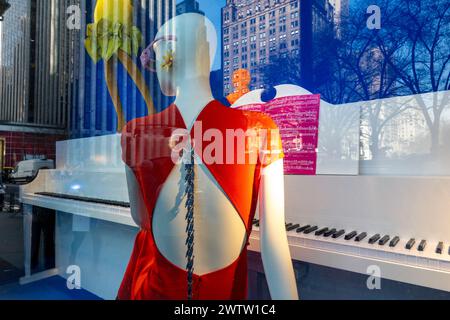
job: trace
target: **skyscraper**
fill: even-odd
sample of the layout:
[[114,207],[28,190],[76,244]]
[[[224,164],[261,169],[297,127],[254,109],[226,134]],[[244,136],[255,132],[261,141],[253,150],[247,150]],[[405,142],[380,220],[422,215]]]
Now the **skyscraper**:
[[[334,18],[334,12],[333,8],[328,0],[259,0],[247,1],[227,0],[226,6],[222,10],[222,25],[223,49],[222,58],[224,78],[224,94],[227,95],[233,91],[231,78],[234,71],[241,68],[249,70],[252,76],[251,89],[259,88],[264,86],[264,79],[260,72],[261,68],[277,57],[285,57],[290,56],[296,59],[302,54],[304,58],[310,56],[313,49],[312,44],[314,34],[327,29],[333,30]],[[311,74],[304,71],[305,75]]]
[[349,13],[349,0],[329,0],[331,5],[333,6],[335,13],[335,17],[337,21],[341,20],[341,18]]
[[28,103],[27,96],[29,84],[29,73],[27,69],[29,65],[30,37],[30,24],[31,14],[30,1],[20,0],[15,2],[5,15],[1,25],[2,25],[0,37],[1,48],[0,65],[0,121],[20,122],[27,123],[27,111]]
[[330,0],[330,2],[334,9],[335,15],[334,14],[335,19],[334,19],[336,35],[340,38],[342,33],[342,28],[343,20],[348,16],[349,12],[349,0]]
[[0,137],[6,141],[6,165],[10,166],[21,160],[27,155],[44,155],[54,158],[55,141],[64,138],[66,134],[69,100],[74,91],[73,86],[74,52],[71,48],[71,43],[74,39],[65,26],[67,6],[80,0],[52,0],[48,1],[24,0],[15,0],[4,15],[1,31],[0,70]]
[[199,8],[199,3],[195,0],[184,0],[176,5],[176,14],[179,15],[186,13],[198,13],[204,15],[204,11],[203,13]]
[[51,0],[46,2],[33,0],[18,0],[13,2],[2,23],[0,69],[0,121],[3,123],[26,126],[26,125],[43,126],[56,129],[65,130],[67,125],[67,114],[70,95],[73,91],[71,87],[74,66],[73,59],[75,53],[73,49],[73,33],[66,28],[66,10],[69,5],[80,0],[67,0],[63,1]]

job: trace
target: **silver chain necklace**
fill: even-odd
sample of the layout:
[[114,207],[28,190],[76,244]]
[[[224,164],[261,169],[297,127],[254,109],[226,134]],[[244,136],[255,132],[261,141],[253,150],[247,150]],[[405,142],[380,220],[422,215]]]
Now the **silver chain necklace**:
[[185,163],[185,190],[186,202],[185,206],[187,210],[186,215],[186,220],[187,224],[186,229],[186,245],[187,249],[186,253],[187,265],[186,267],[187,271],[187,294],[188,300],[193,300],[193,286],[194,264],[194,202],[195,198],[194,191],[195,174],[194,167],[194,160],[195,152],[193,147],[191,147],[189,163]]

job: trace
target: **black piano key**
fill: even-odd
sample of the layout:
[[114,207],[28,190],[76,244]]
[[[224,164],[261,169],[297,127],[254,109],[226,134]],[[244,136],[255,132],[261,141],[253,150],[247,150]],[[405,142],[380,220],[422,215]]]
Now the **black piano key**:
[[336,239],[340,237],[344,234],[345,234],[345,230],[343,229],[340,230],[332,235],[332,238]]
[[390,236],[389,235],[385,235],[384,237],[379,240],[379,245],[383,246],[384,245],[390,240]]
[[370,243],[368,244],[373,244],[379,240],[381,236],[379,235],[381,234],[376,234],[370,238],[368,242]]
[[255,225],[260,222],[259,221],[258,219],[254,219],[253,221],[253,225]]
[[357,235],[357,231],[353,231],[349,233],[345,236],[345,240],[347,240],[347,241],[352,239]]
[[329,237],[336,233],[338,231],[334,228],[330,230],[328,230],[328,231],[324,233],[324,237]]
[[415,243],[415,239],[413,238],[411,238],[407,243],[405,247],[405,248],[409,250],[413,247]]
[[318,228],[318,226],[313,226],[309,228],[304,231],[304,234],[309,234],[317,230]]
[[426,240],[422,240],[419,245],[418,247],[418,251],[422,251],[420,252],[424,251],[427,243]]
[[55,198],[71,200],[85,202],[101,204],[107,204],[105,205],[124,207],[129,208],[130,204],[127,202],[118,201],[112,200],[108,200],[96,198],[94,198],[79,196],[64,194],[53,193],[45,192],[38,192],[34,194],[44,196]]
[[291,226],[287,228],[287,231],[291,231],[296,229],[300,227],[300,225],[298,224],[293,224],[295,225],[291,225]]
[[306,225],[302,227],[301,227],[296,230],[297,233],[300,233],[311,227],[310,225]]
[[398,243],[400,240],[401,239],[397,236],[395,236],[391,241],[389,245],[391,247],[395,247]]
[[439,242],[438,246],[437,244],[436,253],[438,254],[442,254],[444,244],[442,243],[444,242]]
[[316,237],[317,236],[321,236],[322,235],[330,229],[326,227],[324,228],[323,228],[315,232]]
[[286,229],[287,228],[293,225],[291,224],[293,223],[286,223],[285,227],[286,225]]
[[359,234],[355,239],[355,241],[359,242],[366,238],[367,237],[367,233],[365,232],[363,232]]

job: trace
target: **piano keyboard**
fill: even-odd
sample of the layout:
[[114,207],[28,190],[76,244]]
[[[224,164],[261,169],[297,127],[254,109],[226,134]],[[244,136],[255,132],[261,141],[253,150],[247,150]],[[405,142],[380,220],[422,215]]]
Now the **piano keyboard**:
[[126,208],[130,208],[130,204],[126,202],[117,201],[113,200],[109,200],[94,198],[78,196],[63,194],[47,192],[36,192],[35,195],[45,196],[62,199],[93,203],[114,206],[122,207]]
[[[292,259],[296,260],[367,275],[372,265],[380,268],[382,278],[446,291],[450,291],[450,244],[443,241],[435,241],[427,239],[417,239],[413,236],[409,237],[403,237],[393,234],[371,233],[359,230],[346,230],[329,226],[322,226],[311,224],[286,223],[288,241],[291,253]],[[249,250],[260,251],[260,237],[259,220],[254,220]]]
[[[302,226],[300,224],[286,223],[286,230],[290,236],[296,236],[307,239],[314,239],[324,241],[328,238],[335,239],[341,241],[331,241],[334,243],[350,244],[377,249],[377,248],[388,247],[393,249],[397,249],[400,253],[407,253],[403,248],[409,252],[413,252],[415,250],[419,252],[425,252],[429,254],[432,250],[437,255],[444,255],[444,242],[440,241],[434,246],[428,244],[426,239],[422,239],[419,243],[415,238],[405,239],[401,239],[397,236],[375,234],[369,237],[365,244],[372,245],[370,246],[364,245],[364,240],[366,240],[368,236],[366,232],[349,231],[348,233],[343,229],[338,230],[334,228],[325,227],[319,228],[319,226],[309,224]],[[260,221],[254,218],[253,225],[258,228],[260,225]],[[450,256],[450,245],[445,245],[448,249],[446,254]],[[308,235],[312,235],[309,237],[305,237]]]

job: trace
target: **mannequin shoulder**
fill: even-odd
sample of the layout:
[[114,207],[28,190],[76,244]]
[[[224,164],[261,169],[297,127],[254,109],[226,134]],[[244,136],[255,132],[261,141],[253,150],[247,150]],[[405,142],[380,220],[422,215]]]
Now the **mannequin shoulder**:
[[257,111],[244,110],[233,108],[227,108],[228,117],[225,118],[234,119],[244,118],[247,124],[247,128],[249,129],[262,130],[260,129],[273,130],[279,130],[278,126],[274,120],[267,114],[263,112]]
[[121,132],[123,136],[135,135],[139,135],[140,133],[144,133],[150,130],[154,130],[156,128],[162,128],[181,127],[182,123],[180,121],[178,115],[174,111],[172,106],[171,106],[160,112],[142,117],[136,118],[128,122]]
[[242,111],[245,116],[247,119],[250,127],[257,129],[267,129],[274,130],[278,129],[278,125],[275,122],[270,116],[265,113],[257,111]]

